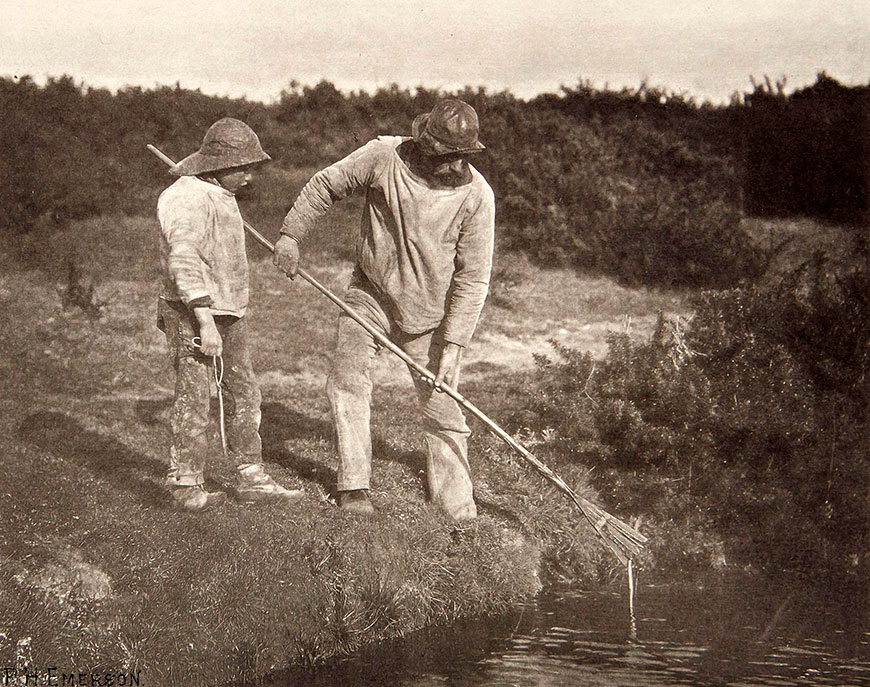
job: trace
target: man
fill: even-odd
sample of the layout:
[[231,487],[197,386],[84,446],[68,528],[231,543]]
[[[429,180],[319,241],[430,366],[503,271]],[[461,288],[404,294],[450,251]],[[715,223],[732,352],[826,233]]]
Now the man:
[[251,182],[254,166],[269,160],[253,130],[238,119],[223,118],[209,128],[198,151],[183,159],[169,170],[179,178],[158,197],[158,216],[161,227],[161,249],[162,293],[158,305],[158,326],[166,335],[176,377],[169,470],[167,480],[175,508],[187,511],[202,511],[224,503],[226,492],[209,492],[204,489],[204,469],[207,461],[210,394],[210,377],[220,378],[226,415],[226,437],[229,454],[237,465],[236,497],[246,503],[277,500],[294,502],[303,496],[301,490],[288,490],[278,485],[263,469],[259,431],[261,395],[250,362],[245,315],[249,297],[248,270],[243,223],[234,194]]
[[[403,349],[413,359],[436,373],[436,382],[457,386],[462,352],[471,339],[488,291],[492,260],[494,225],[494,195],[487,181],[465,158],[484,149],[478,138],[478,117],[473,108],[460,100],[446,99],[413,121],[411,138],[383,136],[371,141],[342,160],[318,172],[305,186],[284,220],[272,262],[292,278],[298,269],[299,247],[316,221],[338,200],[364,188],[366,196],[354,273],[345,301],[369,323]],[[374,338],[344,312],[339,316],[338,341],[327,388],[334,420],[340,463],[338,474],[339,506],[349,511],[366,514],[374,510],[369,498],[372,450],[370,431],[371,363],[378,346]],[[428,450],[427,473],[430,497],[456,520],[477,517],[467,456],[468,428],[459,404],[415,376],[414,382],[423,413]]]

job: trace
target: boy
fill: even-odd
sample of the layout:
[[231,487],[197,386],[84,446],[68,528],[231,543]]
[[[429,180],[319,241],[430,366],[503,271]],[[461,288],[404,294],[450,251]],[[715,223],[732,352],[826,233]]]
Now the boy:
[[222,377],[228,452],[237,465],[236,495],[241,502],[298,501],[304,493],[300,490],[289,490],[277,484],[263,469],[259,431],[261,395],[250,363],[245,316],[249,295],[244,226],[234,194],[250,182],[254,166],[271,159],[263,150],[255,132],[239,120],[224,117],[209,128],[198,151],[180,161],[169,171],[180,178],[162,192],[158,201],[158,216],[161,227],[162,292],[158,305],[158,326],[166,335],[176,376],[168,483],[175,508],[196,513],[220,505],[227,499],[225,491],[209,492],[204,489],[204,469],[208,451],[207,430],[209,423],[210,377]]

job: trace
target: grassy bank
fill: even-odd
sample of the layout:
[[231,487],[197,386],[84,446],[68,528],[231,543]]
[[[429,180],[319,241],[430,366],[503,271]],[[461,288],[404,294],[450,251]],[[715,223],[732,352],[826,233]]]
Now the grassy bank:
[[[161,483],[168,453],[168,423],[172,377],[161,334],[155,329],[156,227],[152,220],[118,217],[74,223],[64,231],[38,230],[7,246],[1,257],[0,295],[7,325],[0,335],[3,393],[0,439],[5,468],[0,475],[0,657],[13,666],[19,640],[30,638],[28,653],[36,665],[111,670],[141,668],[149,684],[196,684],[197,676],[218,674],[230,681],[255,676],[289,664],[311,664],[370,643],[462,617],[497,612],[534,594],[547,579],[568,577],[601,583],[620,573],[611,557],[561,495],[520,464],[476,423],[471,452],[480,518],[459,528],[425,503],[424,462],[410,380],[401,364],[381,354],[376,365],[374,520],[345,516],[334,504],[336,462],[324,386],[337,310],[306,284],[282,279],[259,251],[252,250],[254,362],[264,394],[262,431],[267,468],[285,485],[303,487],[306,498],[297,508],[247,508],[231,503],[221,511],[193,516],[170,511]],[[508,416],[522,403],[515,391],[552,334],[597,346],[606,321],[616,325],[629,309],[645,327],[659,309],[679,308],[680,295],[650,291],[629,291],[604,280],[546,271],[506,257],[468,361],[464,392],[495,419]],[[323,257],[341,252],[355,208],[337,214],[308,254],[310,271],[339,293],[348,279],[350,264]],[[92,283],[99,317],[67,305],[69,258],[78,265],[83,292]],[[583,495],[598,498],[586,469],[566,462],[557,468]],[[220,459],[217,438],[213,437],[216,456],[208,477],[214,486],[229,485],[233,468]],[[625,518],[634,516],[612,498],[604,504]],[[574,301],[553,298],[558,284]]]
[[[195,682],[207,673],[238,682],[290,665],[308,665],[438,623],[498,612],[527,598],[550,581],[578,580],[588,585],[620,580],[623,572],[564,497],[531,472],[474,420],[471,455],[480,519],[457,528],[425,501],[424,459],[409,377],[401,362],[383,353],[375,363],[373,521],[344,516],[334,505],[336,468],[328,406],[324,394],[337,310],[307,284],[280,278],[260,249],[252,246],[254,362],[264,395],[262,431],[267,468],[285,485],[303,487],[307,498],[295,509],[244,508],[232,503],[220,512],[191,516],[171,512],[161,483],[166,463],[172,377],[161,334],[155,329],[156,225],[151,219],[112,217],[40,229],[7,244],[1,255],[0,300],[8,323],[0,335],[3,393],[0,442],[7,468],[0,475],[0,658],[12,665],[18,652],[40,664],[118,670],[139,667],[152,683]],[[750,462],[763,430],[777,430],[777,423],[756,422],[747,442],[722,460],[707,451],[709,431],[686,401],[706,398],[702,379],[668,375],[677,368],[653,336],[660,312],[672,323],[692,316],[693,291],[627,288],[608,279],[537,266],[521,255],[499,251],[491,295],[464,367],[463,392],[581,492],[637,526],[652,539],[639,562],[646,580],[765,564],[780,575],[790,541],[798,568],[825,532],[792,532],[782,518],[800,523],[802,503],[766,458],[760,473]],[[767,275],[774,284],[818,247],[846,261],[839,230],[810,223],[749,223],[747,228],[761,244],[782,245]],[[351,200],[331,215],[306,250],[306,267],[339,294],[350,276],[349,247],[358,209]],[[92,309],[69,304],[69,261],[75,264],[80,295],[93,288]],[[233,473],[212,437],[217,457],[208,475],[214,486],[229,485]],[[656,414],[666,410],[685,418],[677,425],[657,424]],[[717,416],[721,422],[742,422],[740,408]],[[807,483],[846,474],[844,464]],[[554,351],[553,341],[570,354],[567,369]],[[549,356],[557,365],[542,369],[534,357]],[[782,395],[771,404],[783,423]],[[778,455],[776,445],[763,445],[767,457]]]

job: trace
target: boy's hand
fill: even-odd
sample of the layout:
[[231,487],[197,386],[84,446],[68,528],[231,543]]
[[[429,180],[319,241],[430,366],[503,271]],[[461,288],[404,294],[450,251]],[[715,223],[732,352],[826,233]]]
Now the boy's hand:
[[203,355],[210,356],[218,356],[222,355],[222,339],[214,322],[213,315],[208,307],[198,307],[193,310],[199,325],[200,351]]
[[218,356],[222,355],[222,338],[213,322],[210,326],[200,327],[200,352],[206,356]]
[[299,244],[296,240],[287,235],[282,235],[276,243],[273,255],[273,264],[286,274],[289,278],[294,279],[297,273],[300,255]]

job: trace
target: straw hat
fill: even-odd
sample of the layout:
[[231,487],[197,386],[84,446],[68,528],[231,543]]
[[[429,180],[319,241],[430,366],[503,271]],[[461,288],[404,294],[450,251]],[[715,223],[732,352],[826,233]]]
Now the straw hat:
[[217,121],[207,130],[199,150],[181,160],[170,169],[171,173],[178,176],[196,175],[219,170],[266,161],[272,158],[263,150],[255,132],[246,124],[236,119],[227,117]]

